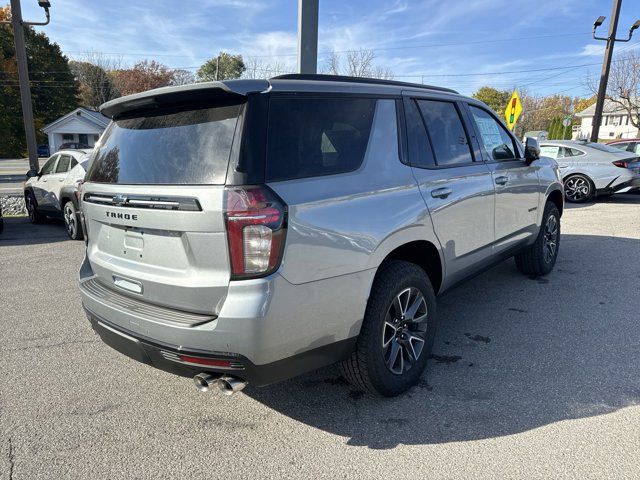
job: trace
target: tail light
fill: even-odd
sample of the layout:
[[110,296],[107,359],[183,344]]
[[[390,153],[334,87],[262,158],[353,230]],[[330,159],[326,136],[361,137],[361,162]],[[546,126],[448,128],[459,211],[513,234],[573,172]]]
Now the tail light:
[[620,160],[616,160],[618,161],[611,162],[616,166],[622,168],[628,168],[629,166],[629,165],[626,161]]
[[225,192],[225,218],[231,263],[232,279],[241,279],[261,277],[270,274],[278,268],[283,253],[286,230],[286,206],[267,186],[247,186],[243,187],[226,187]]

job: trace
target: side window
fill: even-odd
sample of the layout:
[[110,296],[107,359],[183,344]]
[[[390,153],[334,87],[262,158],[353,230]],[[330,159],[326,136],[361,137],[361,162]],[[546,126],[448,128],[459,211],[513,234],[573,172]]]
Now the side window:
[[281,98],[275,97],[270,100],[269,121],[267,136],[267,156],[266,175],[267,181],[275,181],[343,173],[355,170],[362,164],[370,138],[376,105],[385,101],[368,98]]
[[56,173],[66,173],[69,169],[71,159],[71,155],[61,155],[56,168]]
[[424,119],[435,157],[436,165],[441,166],[449,166],[469,163],[473,161],[468,139],[461,120],[460,115],[455,104],[451,102],[426,100],[418,100],[418,105]]
[[550,157],[555,159],[559,158],[560,154],[560,147],[551,145],[541,145],[540,148],[541,156],[543,156]]
[[433,152],[427,134],[423,120],[415,100],[411,99],[405,103],[405,109],[408,144],[408,152],[411,165],[418,167],[424,168],[435,167],[435,162]]
[[633,152],[639,155],[640,155],[640,143],[636,143],[634,146],[634,148]]
[[78,163],[78,161],[74,158],[72,158],[71,161],[70,169],[75,167]]
[[629,143],[617,143],[610,146],[623,150],[627,150],[629,146]]
[[518,158],[515,153],[514,143],[512,138],[498,121],[495,120],[489,113],[482,109],[474,106],[470,106],[471,113],[480,134],[482,146],[488,158],[494,160],[510,160]]
[[57,158],[61,155],[54,155],[48,160],[42,168],[40,173],[41,175],[45,175],[53,173]]

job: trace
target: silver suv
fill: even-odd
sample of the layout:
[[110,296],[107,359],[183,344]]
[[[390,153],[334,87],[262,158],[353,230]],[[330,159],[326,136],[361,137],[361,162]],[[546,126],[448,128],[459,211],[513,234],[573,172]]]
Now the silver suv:
[[544,275],[552,271],[558,252],[564,192],[556,162],[540,156],[535,139],[523,147],[484,104],[448,89],[389,81],[317,75],[287,75],[267,80],[239,80],[163,88],[114,100],[103,105],[101,111],[113,120],[97,146],[82,191],[82,209],[87,235],[86,258],[80,270],[81,299],[94,329],[106,343],[134,359],[180,375],[191,376],[202,391],[216,384],[225,394],[237,391],[249,383],[259,386],[275,382],[339,361],[345,376],[357,386],[387,397],[399,394],[417,382],[431,353],[437,322],[436,296],[481,270],[515,255],[517,268],[527,275]]

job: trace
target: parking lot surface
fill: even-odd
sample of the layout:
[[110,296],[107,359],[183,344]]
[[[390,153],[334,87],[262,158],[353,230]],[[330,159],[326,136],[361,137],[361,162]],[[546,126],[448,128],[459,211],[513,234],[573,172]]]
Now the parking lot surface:
[[249,387],[233,397],[198,393],[191,382],[134,362],[101,343],[84,317],[76,285],[77,271],[83,256],[84,243],[67,240],[61,223],[32,226],[24,219],[7,219],[0,243],[0,431],[2,436],[0,468],[1,479],[126,478],[384,478],[639,478],[640,472],[640,195],[619,195],[582,206],[566,207],[559,258],[554,272],[546,278],[528,278],[519,274],[511,260],[465,283],[440,298],[440,325],[432,359],[420,385],[396,399],[376,399],[348,385],[333,366],[262,390]]

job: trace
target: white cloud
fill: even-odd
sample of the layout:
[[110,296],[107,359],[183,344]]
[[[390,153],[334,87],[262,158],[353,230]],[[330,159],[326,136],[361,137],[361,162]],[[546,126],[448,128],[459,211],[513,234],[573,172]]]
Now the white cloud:
[[580,56],[597,56],[602,57],[604,53],[605,47],[603,44],[588,44],[583,47],[581,52],[577,54]]

